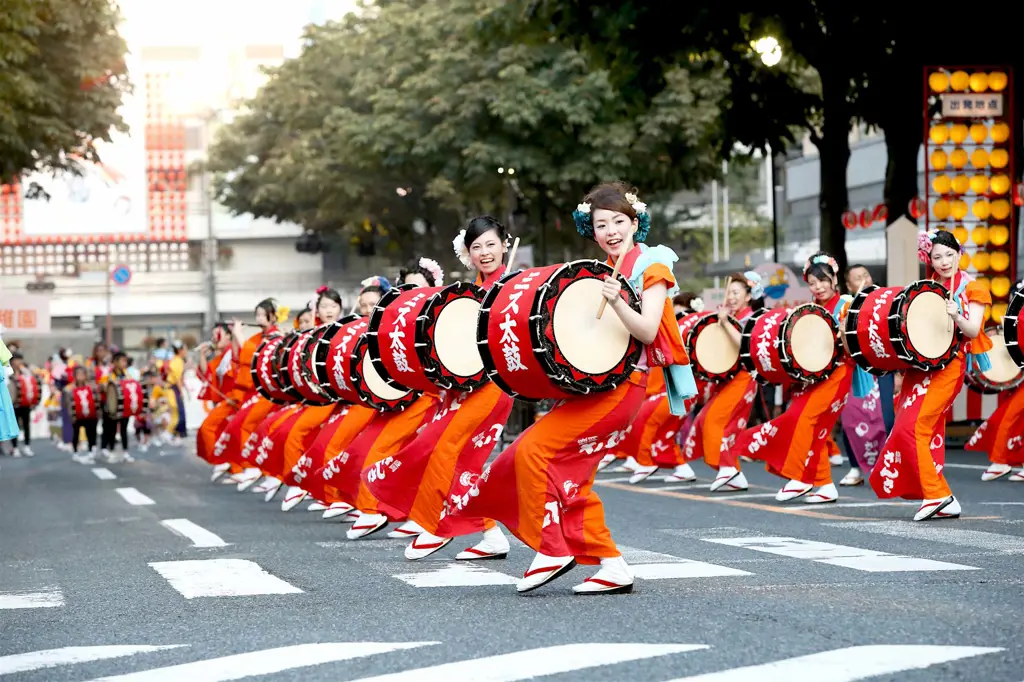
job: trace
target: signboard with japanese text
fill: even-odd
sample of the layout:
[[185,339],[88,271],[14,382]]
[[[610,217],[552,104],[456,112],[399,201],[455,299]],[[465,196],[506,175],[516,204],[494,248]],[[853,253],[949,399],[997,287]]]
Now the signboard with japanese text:
[[0,325],[8,338],[13,334],[28,334],[32,335],[49,334],[51,330],[50,301],[48,296],[14,293],[3,291],[0,295]]
[[1000,117],[1004,114],[1003,96],[999,94],[993,95],[980,95],[969,93],[951,93],[939,95],[942,107],[941,114],[945,118]]

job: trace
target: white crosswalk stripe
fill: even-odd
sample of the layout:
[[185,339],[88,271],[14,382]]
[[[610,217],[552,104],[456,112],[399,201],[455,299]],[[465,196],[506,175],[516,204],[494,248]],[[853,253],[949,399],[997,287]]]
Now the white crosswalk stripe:
[[[452,680],[471,680],[475,682],[515,682],[599,668],[648,659],[685,654],[713,656],[712,647],[706,644],[668,643],[571,643],[456,661],[360,678],[350,682],[448,682]],[[858,682],[886,675],[898,679],[901,673],[1000,652],[1002,648],[940,645],[866,645],[842,648],[780,660],[672,679],[666,682]],[[94,678],[88,682],[227,682],[442,644],[433,640],[408,642],[361,642],[298,644],[152,668],[118,675]],[[0,657],[0,675],[66,667],[184,647],[180,645],[79,646],[23,653]],[[332,673],[332,679],[344,680],[344,672]],[[702,668],[714,658],[700,658]]]
[[173,532],[192,541],[194,547],[201,547],[206,548],[227,546],[227,543],[217,535],[186,519],[169,519],[160,521],[162,525]]
[[393,577],[414,587],[423,588],[467,587],[494,585],[516,585],[516,579],[503,573],[480,566],[467,563],[457,563],[453,562],[436,569],[395,575]]
[[114,480],[118,477],[107,468],[100,467],[98,468],[94,468],[90,471],[100,480]]
[[921,540],[1003,552],[1010,554],[1024,554],[1024,536],[1003,534],[949,527],[923,526],[918,523],[903,521],[885,521],[883,522],[842,522],[823,524],[830,526],[870,533],[891,536],[906,539]]
[[303,591],[287,582],[270,574],[253,561],[238,559],[212,559],[160,562],[155,562],[148,564],[167,580],[169,584],[186,598],[246,596],[302,593]]
[[116,491],[125,501],[134,506],[145,506],[154,505],[156,502],[136,489],[132,487],[127,488],[117,488]]
[[975,567],[915,557],[895,555],[883,552],[789,537],[742,537],[740,538],[705,538],[705,542],[742,548],[792,558],[804,559],[824,564],[843,567],[866,572],[903,572],[926,571],[981,570]]
[[57,588],[43,588],[43,591],[22,591],[0,592],[0,610],[19,609],[53,608],[64,606],[64,597],[62,591]]
[[753,575],[746,571],[710,563],[682,558],[667,554],[638,549],[620,545],[619,548],[624,558],[630,565],[636,578],[644,580],[653,580],[741,576]]

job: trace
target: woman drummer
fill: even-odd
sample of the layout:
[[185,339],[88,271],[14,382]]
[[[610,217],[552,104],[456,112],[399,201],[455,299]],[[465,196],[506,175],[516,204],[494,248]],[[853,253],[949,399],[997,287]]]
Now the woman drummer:
[[[482,542],[459,553],[455,560],[505,559],[511,546],[494,520],[457,517],[452,515],[454,500],[461,500],[478,477],[495,446],[495,433],[501,433],[512,409],[513,399],[490,382],[468,393],[454,390],[442,391],[438,415],[420,435],[394,457],[402,465],[382,478],[375,477],[373,468],[364,472],[364,480],[370,492],[380,500],[408,516],[410,521],[398,530],[418,533],[404,552],[408,560],[419,560],[437,552],[459,536],[483,532]],[[488,215],[472,219],[454,242],[455,252],[464,266],[477,270],[476,285],[488,290],[507,271],[503,261],[508,239],[505,227]],[[432,281],[441,281],[441,271],[435,262],[420,260],[433,270]]]
[[[1010,482],[1024,482],[1024,468],[1012,474],[1013,465],[1024,467],[1024,383],[1009,391],[1009,398],[1004,398],[1002,393],[999,405],[989,418],[977,429],[965,447],[966,450],[988,452],[990,465],[982,475],[981,480],[987,482],[997,480],[1009,475]],[[1014,297],[1024,297],[1024,280],[1020,280],[1014,288]]]
[[[199,347],[198,372],[203,378],[204,384],[198,399],[213,402],[214,406],[205,418],[196,433],[196,453],[203,461],[211,462],[212,451],[221,427],[239,406],[226,398],[233,385],[234,377],[232,373],[232,344],[230,328],[226,324],[218,323],[211,332],[211,343],[203,344]],[[213,354],[212,359],[207,359],[207,350],[212,350]]]
[[906,371],[898,398],[895,424],[870,475],[870,485],[880,498],[898,497],[923,501],[914,517],[915,521],[959,517],[961,505],[952,493],[943,473],[945,458],[945,415],[963,386],[965,372],[974,369],[985,372],[992,367],[986,352],[993,346],[983,330],[985,305],[991,305],[991,296],[985,287],[959,268],[961,245],[950,231],[930,231],[919,236],[918,257],[925,264],[928,277],[946,287],[951,294],[946,306],[948,316],[967,340],[949,364],[938,370],[927,371],[912,369]]
[[[749,421],[753,403],[759,392],[755,381],[749,372],[741,370],[730,380],[711,389],[711,395],[697,416],[684,444],[683,451],[687,461],[703,457],[705,463],[718,472],[710,487],[711,491],[735,492],[749,489],[746,477],[740,470],[739,460],[734,449],[735,439]],[[730,318],[737,320],[742,326],[759,310],[764,308],[764,292],[759,274],[753,271],[734,273],[729,276],[724,305],[719,308],[718,319],[738,354],[742,334],[730,323]]]
[[632,592],[634,577],[605,525],[603,505],[592,488],[601,452],[621,441],[644,400],[648,369],[656,359],[673,366],[666,372],[667,384],[678,404],[697,393],[670,300],[677,290],[671,267],[678,257],[668,248],[643,246],[650,228],[650,214],[635,192],[620,182],[596,186],[572,214],[580,235],[594,240],[641,296],[641,313],[627,305],[618,278],[607,277],[602,290],[604,300],[630,333],[645,345],[645,351],[630,378],[614,390],[560,401],[519,436],[483,473],[457,516],[497,519],[538,554],[516,587],[520,593],[536,589],[571,570],[577,563],[601,565],[597,573],[572,589],[579,594]]

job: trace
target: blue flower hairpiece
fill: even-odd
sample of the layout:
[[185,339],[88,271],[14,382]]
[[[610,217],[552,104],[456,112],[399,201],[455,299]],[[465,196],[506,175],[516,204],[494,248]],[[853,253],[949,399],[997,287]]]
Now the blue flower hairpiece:
[[375,286],[381,289],[382,293],[386,293],[393,287],[387,278],[382,276],[372,276],[362,281],[360,286],[364,289]]
[[762,278],[760,274],[754,271],[747,271],[743,273],[747,284],[750,288],[750,292],[752,299],[760,299],[764,297],[765,291],[762,282]]
[[[634,243],[645,243],[651,227],[651,219],[645,203],[639,201],[636,195],[631,193],[626,193],[624,197],[634,209],[638,223],[638,228],[634,236]],[[572,214],[578,231],[581,236],[590,239],[594,239],[594,232],[591,211],[591,205],[587,203],[580,203]]]

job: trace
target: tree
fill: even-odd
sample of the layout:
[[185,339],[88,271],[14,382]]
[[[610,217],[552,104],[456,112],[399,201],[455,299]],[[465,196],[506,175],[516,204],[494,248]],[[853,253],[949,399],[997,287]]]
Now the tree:
[[481,22],[503,7],[502,0],[395,0],[333,24],[309,29],[303,55],[272,72],[270,82],[249,105],[249,112],[232,123],[212,152],[218,190],[231,210],[296,221],[312,229],[329,229],[361,222],[366,215],[385,222],[407,250],[420,251],[425,240],[415,240],[407,227],[414,215],[427,220],[430,242],[446,244],[464,218],[482,212],[524,216],[516,231],[541,248],[558,253],[561,240],[579,246],[573,230],[547,231],[560,215],[567,219],[587,188],[605,179],[629,179],[647,194],[701,184],[716,173],[718,159],[714,144],[724,89],[717,74],[693,74],[682,68],[666,72],[667,87],[642,111],[633,110],[617,88],[608,69],[595,67],[580,51],[557,43],[526,44],[512,39],[494,42],[480,29]]
[[72,155],[89,160],[97,160],[95,140],[109,141],[112,130],[128,130],[117,110],[129,89],[124,58],[126,45],[118,33],[119,11],[109,0],[5,0],[0,19],[0,181],[9,183],[26,170],[74,170]]

